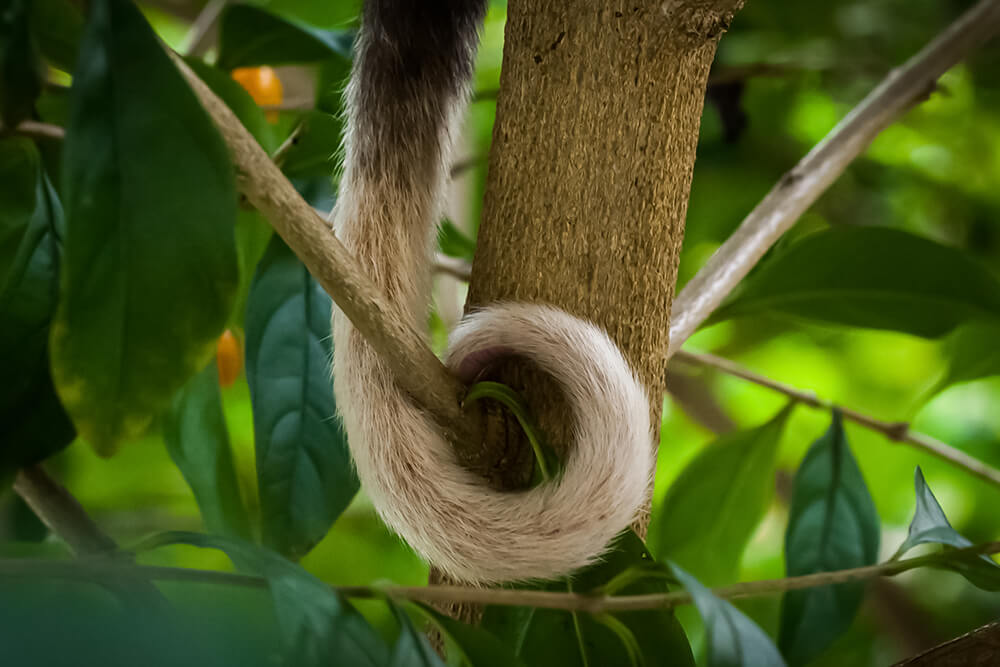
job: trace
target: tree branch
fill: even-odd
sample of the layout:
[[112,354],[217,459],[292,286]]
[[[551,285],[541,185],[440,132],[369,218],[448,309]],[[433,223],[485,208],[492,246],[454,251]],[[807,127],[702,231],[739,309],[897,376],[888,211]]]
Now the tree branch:
[[118,549],[117,544],[101,530],[67,489],[53,479],[40,464],[20,470],[13,485],[14,489],[42,522],[57,536],[65,541],[75,555],[84,556],[113,553]]
[[15,128],[9,128],[0,124],[0,132],[8,132],[33,138],[62,141],[65,137],[65,130],[61,126],[30,120],[20,122]]
[[464,415],[460,403],[465,391],[464,385],[451,375],[427,345],[424,335],[406,324],[396,305],[388,301],[358,262],[336,238],[328,222],[322,219],[298,193],[230,110],[176,54],[171,53],[175,63],[217,126],[228,147],[236,172],[239,189],[265,217],[390,368],[400,386],[439,423],[446,437],[464,452],[474,452],[481,441],[478,423],[472,414]]
[[711,367],[731,375],[779,392],[809,407],[826,410],[839,409],[845,418],[883,435],[893,442],[905,444],[930,454],[1000,488],[1000,471],[939,440],[925,434],[911,430],[908,423],[885,421],[855,410],[840,406],[831,401],[818,398],[813,392],[798,389],[756,373],[731,361],[711,354],[682,351],[677,352],[674,359],[685,363]]
[[[416,587],[392,586],[351,586],[333,587],[343,596],[359,598],[390,598],[432,603],[457,602],[488,605],[521,606],[595,613],[634,611],[652,609],[670,609],[692,603],[691,595],[685,591],[636,595],[604,595],[589,593],[567,593],[531,590],[478,588],[449,585]],[[102,580],[122,577],[194,582],[264,588],[269,585],[264,577],[184,568],[123,564],[105,560],[63,561],[28,559],[0,559],[0,576],[46,576],[76,580]],[[741,583],[713,589],[713,594],[722,599],[744,598],[865,580],[885,576],[892,576],[920,567],[945,565],[961,554],[991,554],[1000,552],[1000,542],[991,542],[968,547],[863,567],[777,579]]]
[[966,12],[902,67],[889,72],[885,79],[791,170],[787,172],[679,294],[674,301],[668,355],[674,354],[719,305],[766,252],[866,148],[877,135],[933,90],[938,78],[1000,29],[1000,0],[982,0]]

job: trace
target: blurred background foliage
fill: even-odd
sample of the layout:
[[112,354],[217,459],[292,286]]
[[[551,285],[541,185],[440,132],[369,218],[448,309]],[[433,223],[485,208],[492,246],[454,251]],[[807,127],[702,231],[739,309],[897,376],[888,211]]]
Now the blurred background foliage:
[[[892,68],[903,62],[972,3],[953,0],[867,0],[820,3],[749,0],[720,44],[703,116],[678,287],[682,287],[774,183]],[[906,230],[967,251],[996,273],[1000,266],[1000,44],[996,40],[944,76],[928,100],[891,126],[799,222],[782,244],[829,226],[884,226]],[[754,316],[723,322],[700,331],[686,347],[734,359],[758,372],[883,419],[903,421],[993,465],[1000,466],[1000,381],[994,377],[939,388],[949,364],[948,339],[930,340],[898,333],[819,325],[775,316]],[[157,530],[201,530],[201,518],[194,497],[156,430],[105,459],[77,441],[47,463],[105,530],[124,545]],[[871,582],[855,623],[815,665],[883,665],[970,629],[1000,615],[1000,598],[975,589],[955,574],[920,570],[894,579]],[[928,456],[848,422],[847,435],[882,522],[883,559],[901,542],[913,510],[913,469],[919,463],[956,528],[976,543],[1000,537],[997,489]],[[279,147],[302,121],[302,141],[284,154],[286,173],[308,186],[316,207],[328,209],[332,192],[324,178],[335,167],[340,121],[313,109],[333,111],[348,68],[342,59],[317,64],[276,66],[279,85],[234,76],[265,107],[267,119],[250,128],[268,149]],[[760,426],[787,403],[780,394],[719,373],[674,363],[664,406],[653,532],[667,488],[688,462],[720,433]],[[424,584],[428,568],[380,523],[362,491],[301,563],[324,582],[359,585],[380,580]],[[506,4],[493,2],[485,25],[474,91],[458,162],[465,165],[452,190],[448,217],[467,238],[475,237],[499,81]],[[791,477],[810,444],[828,428],[829,414],[798,406],[789,418],[781,440],[774,498],[740,560],[738,581],[784,577],[783,544]],[[259,511],[250,397],[241,357],[245,339],[237,320],[232,338],[219,343],[222,396],[240,492],[251,513]],[[329,29],[349,29],[356,19],[357,1],[276,0],[257,4],[282,17]],[[170,45],[184,51],[204,5],[192,0],[157,0],[138,4],[159,35]],[[46,535],[21,503],[9,494],[0,501],[0,554]],[[237,21],[203,44],[207,56],[249,67],[258,65]],[[437,280],[432,329],[437,344],[462,308],[463,285],[443,275]],[[220,552],[177,546],[143,557],[143,562],[201,568],[231,568]],[[773,636],[777,633],[780,599],[776,596],[739,602],[739,606]],[[44,91],[38,107],[44,121],[63,124],[66,110],[57,87]],[[383,629],[394,623],[382,606],[361,604],[362,609]],[[697,642],[698,621],[692,609],[679,614]],[[70,75],[53,68],[48,81],[66,84]],[[43,143],[43,160],[53,163],[57,149]]]

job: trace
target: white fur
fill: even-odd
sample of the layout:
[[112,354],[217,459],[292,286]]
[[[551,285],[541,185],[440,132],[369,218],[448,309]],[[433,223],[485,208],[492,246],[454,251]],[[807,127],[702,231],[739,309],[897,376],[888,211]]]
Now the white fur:
[[[440,435],[433,421],[397,387],[389,370],[339,310],[334,313],[334,368],[336,397],[361,482],[384,521],[429,562],[459,581],[482,583],[555,578],[597,560],[611,539],[634,519],[649,495],[654,451],[648,397],[618,349],[601,329],[553,307],[507,302],[469,314],[452,334],[448,365],[455,370],[476,364],[476,351],[502,349],[530,359],[559,382],[573,413],[575,440],[559,478],[525,491],[501,492],[487,487],[482,479],[458,464],[451,445]],[[348,88],[348,130],[345,165],[334,222],[342,241],[368,268],[377,284],[405,310],[410,325],[425,329],[435,224],[440,212],[452,141],[464,104],[464,95],[449,102],[448,127],[442,128],[433,172],[414,174],[409,188],[390,178],[371,178],[358,163],[355,143],[364,143],[359,115],[378,111],[360,109],[353,82]]]

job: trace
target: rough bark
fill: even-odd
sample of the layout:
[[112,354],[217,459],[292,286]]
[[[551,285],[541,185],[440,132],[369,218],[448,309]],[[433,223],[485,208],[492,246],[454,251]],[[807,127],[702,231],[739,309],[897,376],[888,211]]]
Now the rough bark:
[[[603,326],[617,343],[649,391],[651,412],[657,425],[662,405],[671,308],[705,90],[718,39],[742,2],[735,0],[624,3],[608,0],[510,0],[508,8],[503,64],[484,207],[466,309],[506,300],[550,303]],[[515,488],[529,481],[532,455],[516,422],[494,407],[488,409],[486,475],[496,487]],[[554,384],[515,359],[496,367],[493,377],[522,391],[554,449],[564,450],[571,421]],[[470,610],[452,608],[468,618],[475,616]]]

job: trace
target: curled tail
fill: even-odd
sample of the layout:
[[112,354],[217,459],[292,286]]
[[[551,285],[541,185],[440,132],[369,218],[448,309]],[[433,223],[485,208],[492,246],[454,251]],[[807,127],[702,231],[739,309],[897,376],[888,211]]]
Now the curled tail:
[[[448,363],[454,373],[469,381],[499,353],[528,357],[559,382],[573,412],[575,439],[560,477],[527,491],[501,492],[487,487],[482,479],[459,465],[450,444],[440,435],[433,421],[403,394],[377,355],[339,310],[334,316],[335,391],[360,480],[383,519],[428,561],[459,581],[486,583],[557,577],[592,562],[634,517],[648,495],[653,459],[652,433],[646,393],[612,340],[599,328],[555,308],[528,304],[499,304],[468,315],[452,334]],[[345,164],[334,220],[340,238],[418,329],[426,328],[431,260],[453,141],[465,103],[485,0],[366,0],[349,89]]]

